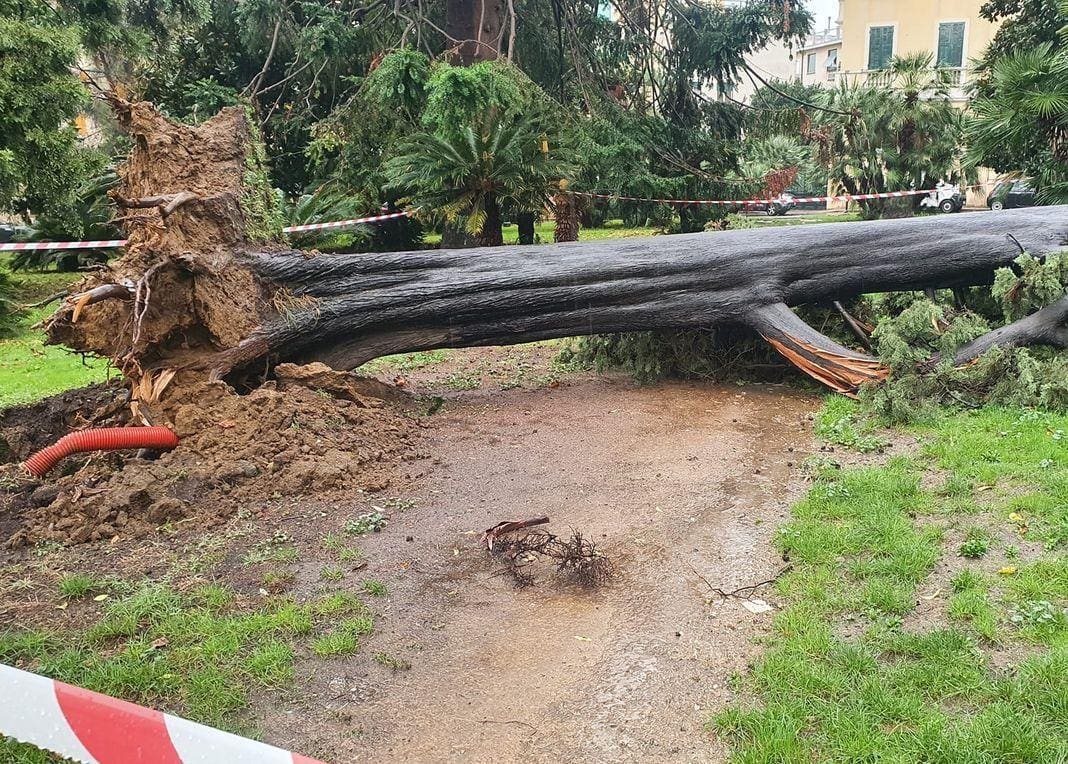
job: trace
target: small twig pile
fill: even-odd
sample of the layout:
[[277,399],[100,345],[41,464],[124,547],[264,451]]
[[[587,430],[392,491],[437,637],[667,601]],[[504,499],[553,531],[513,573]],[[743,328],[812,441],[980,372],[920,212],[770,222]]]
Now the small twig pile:
[[572,529],[571,536],[565,540],[548,531],[538,530],[518,533],[531,525],[548,523],[548,518],[540,518],[534,521],[525,521],[502,523],[486,531],[482,537],[491,555],[504,563],[519,588],[534,584],[536,578],[529,568],[539,561],[550,561],[556,564],[557,574],[582,585],[592,587],[605,582],[612,575],[612,566],[608,557],[580,532]]

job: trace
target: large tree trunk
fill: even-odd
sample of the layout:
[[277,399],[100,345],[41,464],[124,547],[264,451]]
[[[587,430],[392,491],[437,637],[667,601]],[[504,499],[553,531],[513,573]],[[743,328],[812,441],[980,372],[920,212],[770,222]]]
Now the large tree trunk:
[[503,0],[448,0],[446,8],[446,24],[445,31],[449,38],[451,49],[448,54],[450,64],[468,66],[479,61],[496,59],[499,54],[503,33],[505,9]]
[[[697,328],[731,324],[751,326],[804,371],[844,393],[886,374],[876,359],[840,346],[802,322],[789,306],[846,299],[863,293],[987,283],[994,269],[1011,264],[1022,247],[1036,256],[1059,250],[1068,239],[1068,206],[927,218],[706,233],[539,247],[521,246],[376,254],[328,255],[298,251],[265,241],[273,229],[269,193],[259,183],[258,147],[240,109],[229,110],[198,128],[169,123],[144,103],[118,107],[135,140],[132,156],[121,172],[129,247],[108,270],[91,275],[47,327],[51,340],[111,358],[136,383],[172,368],[193,375],[260,374],[275,361],[324,361],[336,368],[351,369],[380,355],[433,348],[499,344],[609,332]],[[961,362],[993,344],[1068,344],[1068,299],[980,339],[960,351]]]

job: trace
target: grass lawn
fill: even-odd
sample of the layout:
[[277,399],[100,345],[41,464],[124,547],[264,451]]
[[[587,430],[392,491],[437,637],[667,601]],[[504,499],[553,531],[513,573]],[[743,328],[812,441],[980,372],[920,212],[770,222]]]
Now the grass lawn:
[[[579,241],[592,241],[619,238],[629,238],[651,236],[657,233],[659,229],[654,227],[623,228],[622,221],[611,221],[603,228],[580,228]],[[540,243],[552,243],[555,225],[554,221],[542,221],[535,224],[536,241]],[[505,244],[516,244],[518,239],[518,225],[508,225],[503,228],[503,235]],[[425,243],[435,245],[441,243],[441,234],[436,232],[426,234]]]
[[[19,404],[28,403],[53,394],[107,379],[107,363],[101,360],[85,359],[56,346],[45,346],[43,331],[31,327],[51,314],[57,306],[53,305],[25,312],[6,332],[0,332],[0,409]],[[78,274],[58,273],[19,273],[11,275],[18,289],[17,299],[22,303],[33,303],[63,289],[78,278]]]
[[[741,701],[709,722],[731,742],[736,762],[1059,762],[1068,757],[1068,416],[992,408],[947,416],[912,432],[922,443],[915,456],[891,458],[878,466],[841,469],[825,456],[811,462],[815,483],[778,535],[778,546],[794,567],[777,584],[786,608],[776,617],[766,650],[748,676],[736,678]],[[875,436],[858,424],[850,403],[837,397],[818,420],[817,431],[832,441],[871,451]]]

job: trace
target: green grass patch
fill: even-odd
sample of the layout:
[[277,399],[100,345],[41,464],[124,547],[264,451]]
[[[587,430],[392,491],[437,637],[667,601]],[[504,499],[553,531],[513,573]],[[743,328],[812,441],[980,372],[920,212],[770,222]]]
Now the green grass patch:
[[[45,346],[43,330],[31,328],[52,314],[57,306],[52,305],[23,312],[0,334],[0,409],[27,403],[74,388],[106,380],[108,375],[107,362],[99,359],[85,359],[58,346]],[[79,278],[79,274],[57,273],[20,273],[10,276],[16,288],[16,302],[23,304],[33,303],[67,287]]]
[[440,349],[427,351],[383,356],[375,359],[361,366],[357,371],[361,373],[375,373],[387,367],[402,371],[413,371],[442,363],[449,359],[450,351]]
[[971,559],[978,559],[984,557],[990,549],[992,542],[992,538],[990,532],[985,528],[978,526],[970,528],[966,533],[964,540],[960,546],[958,551],[960,556]]
[[371,657],[375,662],[394,671],[402,671],[409,670],[411,666],[410,662],[404,659],[385,652],[377,652]]
[[834,396],[826,399],[824,406],[817,416],[815,424],[815,433],[817,437],[832,444],[841,445],[864,453],[877,451],[885,447],[887,442],[873,434],[873,425],[862,420],[858,403],[842,396]]
[[356,652],[359,646],[359,639],[362,635],[369,634],[373,631],[373,619],[368,613],[343,620],[338,626],[312,642],[311,648],[318,656],[330,656],[348,654]]
[[1006,527],[1027,539],[1040,542],[1049,550],[1063,549],[1068,542],[1068,435],[1068,416],[1027,410],[994,408],[990,407],[973,413],[942,418],[921,432],[932,436],[924,451],[943,469],[951,472],[955,480],[980,487],[991,492],[996,510],[1003,516]]
[[836,213],[809,213],[804,214],[796,214],[780,217],[771,217],[758,214],[751,214],[747,217],[758,227],[784,227],[825,223],[840,223],[857,222],[863,219],[860,213],[856,212]]
[[373,596],[386,596],[388,592],[386,585],[378,580],[370,579],[365,579],[362,584],[361,587],[364,593]]
[[95,577],[87,574],[71,574],[61,579],[58,585],[58,590],[61,596],[67,599],[78,599],[83,598],[93,593],[98,593],[106,589],[106,583]]
[[[275,600],[249,607],[228,590],[211,584],[184,594],[159,584],[147,584],[120,598],[102,603],[100,616],[87,628],[74,633],[20,630],[0,630],[0,662],[22,666],[28,670],[217,727],[243,731],[235,713],[247,705],[250,693],[260,688],[280,688],[292,679],[294,662],[302,645],[323,656],[355,652],[360,637],[374,630],[371,614],[356,595],[340,592],[301,605],[289,600]],[[94,582],[79,580],[77,586],[67,584],[67,592],[92,592]]]
[[949,602],[948,615],[952,621],[963,623],[971,627],[980,636],[991,643],[998,639],[999,616],[997,607],[992,603],[989,593],[991,587],[990,583],[982,573],[970,568],[964,568],[951,581],[953,592]]
[[[985,411],[948,417],[923,432],[931,438],[924,451],[934,465],[954,476],[938,489],[921,489],[924,461],[896,458],[878,467],[818,471],[815,484],[777,536],[777,544],[795,568],[778,582],[786,608],[776,616],[766,652],[739,686],[745,700],[717,715],[709,724],[732,743],[732,761],[751,763],[831,761],[1026,762],[1065,761],[1068,753],[1068,558],[1052,551],[1037,561],[1006,566],[1000,575],[983,573],[971,563],[952,577],[945,621],[912,626],[909,621],[920,590],[941,558],[960,558],[937,522],[948,494],[960,498],[992,479],[1054,496],[1067,471],[1053,434],[1057,422],[1020,411]],[[834,403],[818,420],[837,435],[856,425],[851,405]],[[1017,666],[994,666],[990,651],[1014,642],[1024,646]],[[978,522],[964,537],[984,546],[983,555],[994,555],[993,535]],[[1047,530],[1057,517],[1043,516]]]

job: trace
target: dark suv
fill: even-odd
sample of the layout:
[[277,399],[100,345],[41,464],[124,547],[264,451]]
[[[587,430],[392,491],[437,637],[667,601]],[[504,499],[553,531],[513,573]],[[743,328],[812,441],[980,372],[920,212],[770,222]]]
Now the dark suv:
[[987,205],[991,210],[998,211],[1005,209],[1033,206],[1037,205],[1035,191],[1027,179],[999,181],[991,191],[987,199]]

